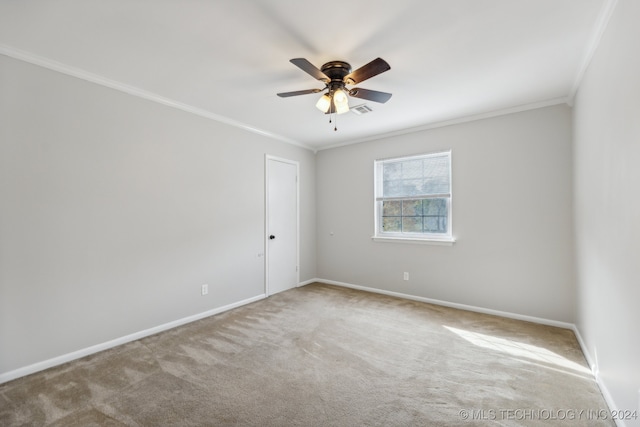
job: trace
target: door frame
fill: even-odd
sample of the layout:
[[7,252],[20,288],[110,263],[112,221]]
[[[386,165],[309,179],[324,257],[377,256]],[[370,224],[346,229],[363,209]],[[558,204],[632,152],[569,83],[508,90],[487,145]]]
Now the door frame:
[[269,161],[276,161],[294,165],[296,168],[296,282],[295,287],[298,287],[300,282],[300,185],[299,178],[300,172],[299,162],[292,160],[267,154],[265,154],[265,198],[264,239],[265,267],[264,292],[267,297],[270,296],[269,285],[269,238],[268,240],[269,230],[269,174],[270,170],[269,165]]

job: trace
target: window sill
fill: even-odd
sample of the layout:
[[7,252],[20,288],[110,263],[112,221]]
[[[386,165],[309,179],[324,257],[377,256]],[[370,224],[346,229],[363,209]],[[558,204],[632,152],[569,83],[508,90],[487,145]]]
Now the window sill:
[[375,242],[392,243],[424,244],[429,245],[434,245],[451,246],[456,242],[455,238],[443,238],[439,239],[431,238],[428,239],[424,238],[417,238],[395,237],[390,237],[372,236],[372,240]]

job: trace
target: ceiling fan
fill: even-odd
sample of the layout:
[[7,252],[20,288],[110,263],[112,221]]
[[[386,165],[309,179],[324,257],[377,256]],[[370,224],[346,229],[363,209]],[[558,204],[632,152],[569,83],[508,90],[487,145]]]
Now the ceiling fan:
[[289,61],[316,79],[322,81],[326,86],[322,89],[312,89],[281,93],[276,94],[280,97],[288,97],[323,92],[325,92],[315,106],[326,114],[341,114],[349,111],[348,95],[353,97],[385,104],[393,94],[361,88],[353,88],[349,89],[345,86],[358,84],[370,78],[389,70],[391,65],[379,57],[352,72],[350,63],[342,61],[332,61],[326,63],[319,69],[304,58],[294,58]]

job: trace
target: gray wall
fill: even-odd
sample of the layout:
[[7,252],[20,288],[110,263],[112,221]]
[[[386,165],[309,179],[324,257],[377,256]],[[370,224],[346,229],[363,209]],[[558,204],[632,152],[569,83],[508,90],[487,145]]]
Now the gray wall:
[[[554,106],[348,146],[320,151],[317,156],[318,274],[319,278],[426,298],[572,323],[575,315],[572,214],[571,113],[567,106]],[[373,164],[375,159],[434,152],[452,148],[453,232],[458,241],[452,246],[440,246],[373,242],[374,225]],[[410,272],[410,281],[403,281],[404,271]]]
[[[577,324],[600,380],[619,409],[640,411],[640,340],[638,334],[640,323],[640,57],[638,53],[640,2],[633,0],[619,0],[613,15],[579,89],[575,103],[574,134],[576,230],[578,302]],[[628,424],[640,425],[640,420]]]
[[[313,152],[58,73],[0,56],[1,84],[0,115],[0,374],[262,294],[264,290],[264,258],[257,255],[264,251],[264,157],[266,153],[299,161],[301,169],[301,281],[315,277],[315,156]],[[209,296],[200,296],[200,285],[209,284]]]
[[[301,281],[316,277],[400,293],[572,323],[576,322],[606,395],[618,409],[639,410],[640,367],[639,312],[640,187],[640,62],[633,43],[640,38],[640,29],[632,19],[640,14],[640,4],[631,0],[621,0],[580,87],[573,112],[573,151],[571,109],[555,106],[323,151],[315,158],[312,152],[41,68],[0,56],[0,374],[192,315],[263,294],[264,204],[264,157],[266,153],[301,161]],[[452,247],[373,242],[373,163],[374,159],[430,152],[453,149],[453,227],[457,242]],[[210,284],[209,297],[199,296],[200,284]],[[404,270],[412,275],[408,282],[401,280]]]

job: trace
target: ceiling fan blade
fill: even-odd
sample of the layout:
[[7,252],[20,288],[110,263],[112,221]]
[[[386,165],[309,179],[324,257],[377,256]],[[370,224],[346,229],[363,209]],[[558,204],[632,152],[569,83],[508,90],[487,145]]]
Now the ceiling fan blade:
[[349,91],[349,95],[354,97],[368,100],[380,103],[384,103],[388,101],[393,95],[390,93],[383,92],[371,90],[359,88],[354,88]]
[[380,58],[376,58],[376,59],[363,66],[349,74],[344,77],[344,82],[348,84],[357,84],[370,78],[389,70],[391,67],[387,62]]
[[307,60],[303,58],[295,58],[290,60],[290,62],[298,67],[316,79],[322,81],[326,83],[330,81],[330,78],[319,69],[312,64]]
[[292,91],[293,92],[278,93],[277,96],[282,97],[288,97],[302,95],[321,92],[323,90],[321,89],[308,89],[310,90]]

